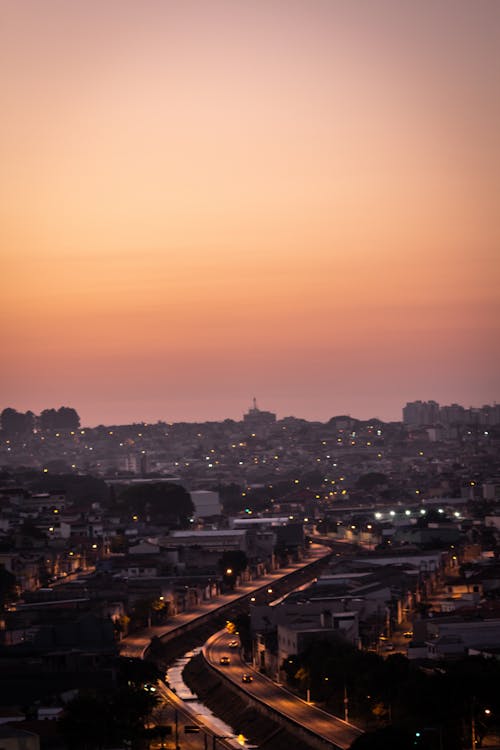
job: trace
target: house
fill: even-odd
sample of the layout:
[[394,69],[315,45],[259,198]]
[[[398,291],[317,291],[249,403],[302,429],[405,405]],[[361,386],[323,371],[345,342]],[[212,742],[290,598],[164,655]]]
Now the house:
[[465,656],[466,651],[464,643],[462,639],[459,635],[453,635],[444,635],[432,641],[426,642],[427,652],[426,658],[430,659],[439,660],[458,658]]
[[453,599],[458,599],[468,595],[474,595],[473,599],[477,604],[483,596],[483,588],[482,583],[479,577],[475,576],[472,578],[464,578],[460,577],[446,578],[444,582],[444,591]]
[[478,651],[498,650],[500,646],[500,619],[494,616],[489,618],[486,612],[481,615],[479,609],[475,608],[462,617],[459,613],[444,615],[438,615],[418,622],[419,637],[408,645],[408,658],[448,659],[463,656],[472,649]]
[[338,641],[339,637],[356,645],[358,641],[358,617],[356,612],[347,612],[333,613],[326,610],[318,617],[304,615],[286,624],[279,624],[277,629],[278,662],[280,666],[284,660],[300,653],[312,642],[333,640]]
[[167,536],[161,537],[158,542],[162,549],[173,560],[174,552],[177,559],[176,567],[178,572],[193,571],[205,571],[209,570],[216,572],[221,558],[224,552],[239,551],[247,554],[248,548],[247,532],[243,530],[203,530],[173,531]]
[[34,733],[19,729],[14,726],[6,724],[0,726],[0,747],[3,750],[40,750],[40,738]]

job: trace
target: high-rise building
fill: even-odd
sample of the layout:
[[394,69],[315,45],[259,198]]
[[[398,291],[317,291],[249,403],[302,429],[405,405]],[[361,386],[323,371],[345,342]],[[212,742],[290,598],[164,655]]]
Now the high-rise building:
[[424,402],[420,400],[407,403],[403,410],[403,420],[404,424],[417,426],[428,425],[433,425],[439,422],[440,412],[440,408],[438,403],[432,400]]
[[403,409],[403,423],[410,426],[432,426],[438,424],[447,426],[466,425],[476,427],[486,427],[500,424],[500,406],[495,403],[491,405],[485,405],[479,408],[471,407],[467,409],[456,403],[440,407],[436,401],[419,401],[408,402]]

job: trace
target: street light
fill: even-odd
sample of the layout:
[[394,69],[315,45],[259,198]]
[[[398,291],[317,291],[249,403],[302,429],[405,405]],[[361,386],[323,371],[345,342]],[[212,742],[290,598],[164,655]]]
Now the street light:
[[[477,744],[476,717],[475,708],[476,702],[475,697],[472,698],[471,713],[471,749],[476,750]],[[490,717],[492,712],[490,708],[486,708],[482,710],[482,714],[486,717]],[[481,723],[479,719],[478,719],[479,723]]]

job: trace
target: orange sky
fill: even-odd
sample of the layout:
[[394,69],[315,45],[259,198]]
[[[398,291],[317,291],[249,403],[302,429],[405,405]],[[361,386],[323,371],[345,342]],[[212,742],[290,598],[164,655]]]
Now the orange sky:
[[261,0],[122,0],[71,2],[64,0],[2,0],[0,7],[0,157],[0,222],[2,265],[2,405],[35,411],[62,404],[76,407],[86,424],[138,421],[240,418],[255,393],[262,408],[322,421],[337,413],[396,420],[405,401],[420,398],[477,405],[494,402],[500,395],[499,315],[500,5],[496,0],[437,0],[429,5],[398,0]]

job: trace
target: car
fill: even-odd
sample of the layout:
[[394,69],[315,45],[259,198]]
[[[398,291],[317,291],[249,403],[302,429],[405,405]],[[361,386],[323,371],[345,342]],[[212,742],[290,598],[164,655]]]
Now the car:
[[245,683],[249,683],[253,681],[253,676],[247,673],[244,673],[242,676],[242,682]]
[[230,642],[229,640],[228,646],[231,648],[238,648],[239,644],[240,643],[236,640],[231,640]]
[[227,656],[222,656],[219,661],[220,664],[225,666],[230,664],[230,658]]

